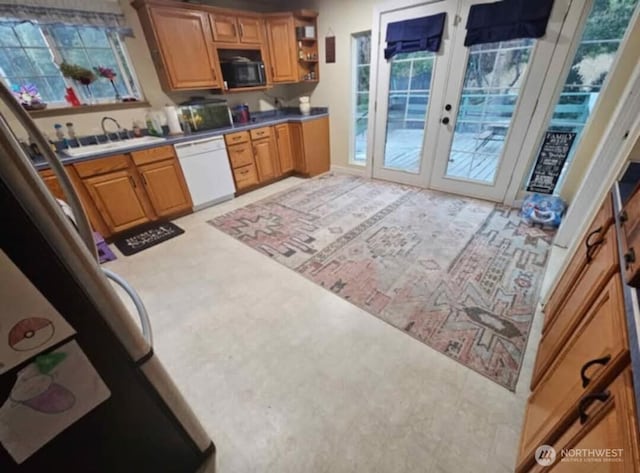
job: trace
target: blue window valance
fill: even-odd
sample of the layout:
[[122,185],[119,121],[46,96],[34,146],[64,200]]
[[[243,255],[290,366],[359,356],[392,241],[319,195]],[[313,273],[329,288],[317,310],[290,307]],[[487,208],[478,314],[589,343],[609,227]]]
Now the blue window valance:
[[499,2],[475,5],[471,7],[466,27],[467,31],[465,42],[465,46],[524,38],[539,38],[545,35],[554,0],[504,0]]
[[446,13],[440,13],[440,14],[414,19],[396,22],[388,24],[386,36],[387,46],[384,51],[386,59],[389,59],[396,54],[401,53],[421,51],[430,51],[435,52],[439,51],[444,28],[444,24],[446,17]]

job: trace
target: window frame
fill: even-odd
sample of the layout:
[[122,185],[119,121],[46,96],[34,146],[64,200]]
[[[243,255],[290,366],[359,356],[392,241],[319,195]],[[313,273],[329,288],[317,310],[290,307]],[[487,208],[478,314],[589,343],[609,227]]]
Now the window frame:
[[[77,28],[82,27],[99,29],[104,32],[118,69],[114,71],[119,75],[126,90],[120,92],[122,96],[133,97],[139,101],[146,101],[132,61],[124,41],[119,33],[111,28],[91,25],[71,24],[66,26]],[[58,72],[66,87],[74,87],[82,102],[84,93],[80,85],[71,79],[64,77],[59,70],[59,66],[64,60],[61,52],[62,46],[56,40],[52,29],[57,25],[40,24],[36,21],[31,21],[32,24],[37,26],[41,34],[47,50],[51,56],[51,62],[58,68]],[[114,97],[94,97],[89,105],[117,104],[114,91]],[[46,101],[50,108],[63,109],[73,107],[65,100]],[[7,18],[0,18],[0,23],[9,24],[13,27],[26,21]],[[25,50],[29,48],[20,42],[20,46],[3,46],[2,49],[19,49],[28,57]],[[2,80],[11,87],[15,78],[8,75],[0,75]],[[78,31],[82,46],[74,49],[83,49],[89,58],[86,50],[91,48],[87,46]],[[35,78],[41,78],[52,77],[52,74],[32,76]],[[20,84],[26,82],[21,80]]]
[[[364,94],[371,100],[370,86],[371,82],[371,49],[368,63],[359,63],[358,58],[358,43],[360,38],[368,36],[371,44],[372,38],[372,30],[366,30],[350,34],[351,46],[351,87],[350,91],[351,111],[351,117],[349,129],[349,165],[361,167],[366,167],[368,160],[368,151],[365,147],[365,156],[363,160],[356,159],[357,120],[358,121],[357,113],[358,97]],[[369,67],[369,88],[365,91],[358,90],[358,70],[364,66]],[[367,111],[367,125],[370,118]]]

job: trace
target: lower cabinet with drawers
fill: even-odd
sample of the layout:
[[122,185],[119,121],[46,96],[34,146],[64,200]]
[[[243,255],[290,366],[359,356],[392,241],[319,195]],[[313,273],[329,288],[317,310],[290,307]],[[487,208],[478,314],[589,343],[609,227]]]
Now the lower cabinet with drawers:
[[241,192],[270,183],[277,179],[296,173],[306,177],[312,177],[330,170],[328,117],[319,118],[298,123],[285,123],[226,134],[225,140],[237,190]]
[[[630,363],[630,353],[623,283],[612,200],[608,197],[593,221],[590,229],[561,277],[544,308],[545,320],[522,430],[516,471],[520,473],[544,471],[561,472],[639,472],[638,425]],[[599,449],[619,458],[598,458],[580,449]],[[538,450],[543,444],[555,448],[556,459],[551,461],[545,450]],[[588,459],[571,457],[584,454]]]

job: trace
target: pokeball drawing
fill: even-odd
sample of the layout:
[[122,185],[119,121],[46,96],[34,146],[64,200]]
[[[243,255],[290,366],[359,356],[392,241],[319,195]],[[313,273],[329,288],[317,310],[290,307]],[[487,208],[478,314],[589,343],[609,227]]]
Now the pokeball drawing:
[[47,319],[39,317],[30,317],[21,320],[13,326],[8,335],[8,341],[9,345],[13,350],[20,351],[27,351],[35,349],[47,343],[53,336],[55,332],[55,328],[52,322]]

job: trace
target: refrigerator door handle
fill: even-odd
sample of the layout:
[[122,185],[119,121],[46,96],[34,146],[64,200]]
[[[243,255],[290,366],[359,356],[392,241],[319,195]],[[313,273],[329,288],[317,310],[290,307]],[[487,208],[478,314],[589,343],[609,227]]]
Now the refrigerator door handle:
[[[98,261],[97,250],[93,238],[93,233],[82,204],[64,167],[35,123],[28,113],[17,100],[4,83],[0,80],[0,101],[10,109],[32,139],[56,176],[65,195],[67,202],[73,211],[80,236],[95,260]],[[0,130],[5,137],[13,136],[13,133],[5,120],[0,120]],[[18,156],[25,160],[29,159],[21,148],[12,146]]]
[[153,347],[153,338],[151,325],[147,310],[142,300],[136,290],[122,277],[106,268],[101,268],[107,278],[114,282],[128,294],[132,300],[137,310],[141,325],[143,334],[144,337],[150,346]]

